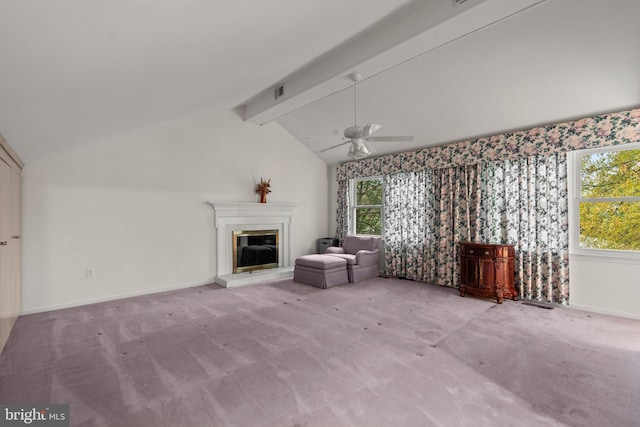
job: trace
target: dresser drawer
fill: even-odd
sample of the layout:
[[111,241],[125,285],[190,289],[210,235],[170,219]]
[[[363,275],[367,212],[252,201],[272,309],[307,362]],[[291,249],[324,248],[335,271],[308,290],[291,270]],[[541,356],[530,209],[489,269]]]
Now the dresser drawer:
[[471,256],[480,257],[484,257],[495,258],[496,253],[496,249],[491,247],[483,247],[479,246],[473,247],[466,247],[466,246],[462,248],[462,254]]

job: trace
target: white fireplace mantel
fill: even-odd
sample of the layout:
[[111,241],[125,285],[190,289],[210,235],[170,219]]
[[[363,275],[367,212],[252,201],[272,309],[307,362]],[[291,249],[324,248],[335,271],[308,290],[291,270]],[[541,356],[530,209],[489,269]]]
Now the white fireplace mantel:
[[[237,286],[267,280],[290,277],[293,270],[291,259],[291,231],[292,215],[295,204],[291,203],[218,202],[206,202],[213,208],[216,233],[217,283],[227,287]],[[279,268],[233,274],[233,243],[232,236],[234,231],[243,230],[265,230],[268,229],[277,229],[280,235],[279,244]]]

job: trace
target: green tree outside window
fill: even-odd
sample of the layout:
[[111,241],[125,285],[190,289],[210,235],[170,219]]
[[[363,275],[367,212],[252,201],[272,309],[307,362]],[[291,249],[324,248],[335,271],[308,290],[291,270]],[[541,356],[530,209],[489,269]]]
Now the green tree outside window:
[[580,233],[580,247],[594,249],[640,251],[640,149],[611,151],[586,154],[581,157]]
[[375,179],[359,180],[355,181],[355,197],[354,210],[355,232],[358,234],[382,235],[382,183],[380,179],[374,178]]

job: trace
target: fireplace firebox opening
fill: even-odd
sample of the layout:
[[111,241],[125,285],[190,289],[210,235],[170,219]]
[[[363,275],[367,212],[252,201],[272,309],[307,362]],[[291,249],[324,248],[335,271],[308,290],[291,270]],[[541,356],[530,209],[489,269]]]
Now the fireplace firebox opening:
[[272,230],[237,230],[232,232],[233,246],[233,273],[237,273],[272,268],[277,268],[279,265],[279,230],[276,229]]

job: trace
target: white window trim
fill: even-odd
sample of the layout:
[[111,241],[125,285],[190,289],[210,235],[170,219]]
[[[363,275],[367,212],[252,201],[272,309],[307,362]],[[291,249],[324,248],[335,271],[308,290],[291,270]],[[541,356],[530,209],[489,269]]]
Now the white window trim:
[[[609,250],[581,248],[579,244],[580,223],[579,212],[579,208],[581,199],[581,191],[580,160],[582,155],[601,152],[617,151],[640,148],[640,143],[630,143],[621,145],[574,151],[567,153],[568,192],[569,196],[568,204],[569,218],[569,250],[570,256],[572,255],[587,259],[600,260],[607,259],[611,261],[630,262],[634,262],[640,260],[640,252],[616,250]],[[616,198],[606,199],[604,200],[611,201],[619,200]],[[624,198],[626,201],[630,198]],[[640,196],[636,199],[640,200]]]
[[[356,234],[356,208],[381,208],[381,233],[384,234],[384,211],[383,204],[377,205],[356,205],[356,183],[362,181],[366,181],[378,179],[384,187],[384,182],[382,176],[370,176],[372,177],[360,178],[354,178],[349,181],[349,194],[350,198],[349,203],[349,234]],[[384,195],[384,188],[382,190]]]

